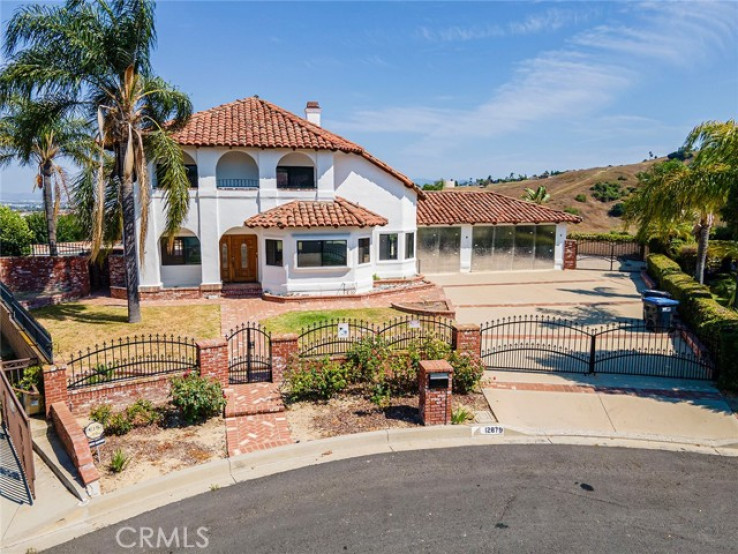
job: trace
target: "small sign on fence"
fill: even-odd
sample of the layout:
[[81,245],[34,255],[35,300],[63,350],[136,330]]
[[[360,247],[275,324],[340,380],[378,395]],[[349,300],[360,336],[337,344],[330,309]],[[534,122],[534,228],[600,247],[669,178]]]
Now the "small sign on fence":
[[95,447],[97,453],[98,463],[100,463],[100,454],[99,447],[105,444],[106,440],[104,436],[104,427],[101,423],[93,421],[86,426],[83,431],[88,440],[90,448]]
[[419,320],[415,320],[415,319],[409,321],[408,325],[410,329],[421,329],[421,323]]
[[337,324],[337,337],[341,339],[345,339],[349,338],[349,324],[344,322]]

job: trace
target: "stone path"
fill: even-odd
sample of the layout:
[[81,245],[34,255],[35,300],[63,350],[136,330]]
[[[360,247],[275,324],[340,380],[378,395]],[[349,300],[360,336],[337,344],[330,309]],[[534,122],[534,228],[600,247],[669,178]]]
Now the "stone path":
[[226,411],[226,435],[228,455],[230,457],[293,443],[289,425],[284,412],[285,410],[277,384],[269,383],[254,383],[242,385],[235,385],[225,390],[227,402]]

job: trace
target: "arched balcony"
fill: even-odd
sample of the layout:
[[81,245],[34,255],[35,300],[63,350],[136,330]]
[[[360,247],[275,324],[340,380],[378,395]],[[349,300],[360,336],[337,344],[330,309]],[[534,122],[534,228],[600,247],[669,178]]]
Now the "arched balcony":
[[252,157],[243,152],[231,151],[223,155],[218,161],[216,168],[216,180],[218,189],[259,189],[259,172],[257,164]]
[[290,189],[316,189],[315,165],[312,159],[306,155],[301,153],[290,153],[281,158],[276,168],[277,178],[277,188]]

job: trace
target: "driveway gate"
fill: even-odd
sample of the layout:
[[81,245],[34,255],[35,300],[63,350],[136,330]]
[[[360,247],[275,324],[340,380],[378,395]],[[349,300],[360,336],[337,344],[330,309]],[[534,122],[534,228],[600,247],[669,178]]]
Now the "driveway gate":
[[636,241],[611,241],[577,240],[577,256],[576,269],[581,269],[615,271],[639,271],[645,267],[646,246]]
[[228,343],[229,365],[229,383],[236,384],[259,382],[272,382],[272,361],[271,334],[257,323],[249,322],[241,325],[230,331],[225,337]]
[[481,328],[481,355],[487,369],[543,372],[623,374],[709,380],[718,377],[713,355],[686,326],[677,321],[671,329],[660,332],[649,330],[641,320],[623,321],[597,327],[580,325],[573,321],[545,316],[522,316],[503,319],[483,324]]

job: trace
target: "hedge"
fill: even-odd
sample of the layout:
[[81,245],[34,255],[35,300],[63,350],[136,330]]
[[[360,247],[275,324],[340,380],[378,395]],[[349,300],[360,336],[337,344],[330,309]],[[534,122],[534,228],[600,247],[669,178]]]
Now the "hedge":
[[717,351],[718,380],[719,386],[738,391],[738,313],[722,306],[713,298],[708,287],[701,285],[688,275],[681,271],[678,264],[666,256],[659,254],[652,254],[647,257],[648,272],[656,281],[662,289],[667,291],[680,302],[678,310],[681,318],[693,329],[700,340],[709,347]]
[[635,236],[625,232],[594,233],[576,232],[568,233],[567,238],[574,240],[585,240],[605,242],[629,242],[638,240]]

